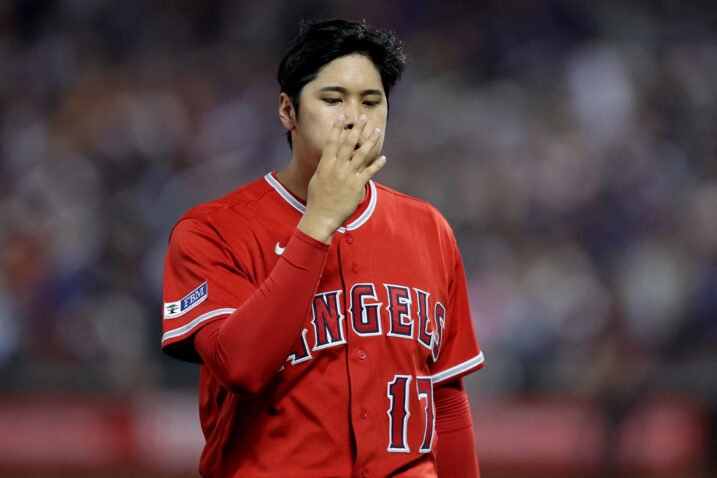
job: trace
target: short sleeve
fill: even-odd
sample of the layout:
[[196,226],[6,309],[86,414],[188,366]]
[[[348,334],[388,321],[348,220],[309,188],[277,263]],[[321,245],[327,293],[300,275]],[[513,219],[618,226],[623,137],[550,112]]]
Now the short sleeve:
[[471,316],[464,267],[455,241],[451,233],[451,251],[450,256],[454,264],[452,277],[449,284],[448,304],[437,304],[434,317],[437,328],[434,337],[433,357],[434,361],[431,368],[432,379],[434,386],[458,378],[481,368],[484,364],[483,355],[477,341]]
[[201,359],[194,349],[192,343],[192,337],[200,328],[213,321],[224,318],[234,312],[238,306],[252,294],[256,287],[238,267],[227,246],[220,237],[211,227],[197,219],[181,219],[172,232],[165,262],[163,285],[163,325],[162,350],[171,356],[186,361],[201,363]]

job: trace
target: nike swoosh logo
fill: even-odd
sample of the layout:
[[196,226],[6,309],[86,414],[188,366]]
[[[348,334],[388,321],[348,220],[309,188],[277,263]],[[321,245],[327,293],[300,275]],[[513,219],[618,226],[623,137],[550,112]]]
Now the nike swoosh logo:
[[275,247],[274,251],[276,255],[282,255],[284,252],[285,251],[285,247],[281,247],[278,241],[275,246]]

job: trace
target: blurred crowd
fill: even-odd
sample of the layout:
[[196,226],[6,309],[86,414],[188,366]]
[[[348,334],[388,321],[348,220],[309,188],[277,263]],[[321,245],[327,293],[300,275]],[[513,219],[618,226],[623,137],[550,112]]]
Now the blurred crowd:
[[442,2],[288,2],[55,0],[3,2],[0,7],[0,375],[3,391],[112,393],[196,386],[196,368],[164,357],[160,351],[162,271],[168,236],[178,217],[192,205],[215,198],[288,163],[290,152],[277,116],[279,90],[274,75],[284,45],[295,34],[298,19],[337,16],[363,19],[396,31],[411,57],[406,73],[392,95],[385,153],[390,161],[376,180],[436,205],[452,224],[466,265],[475,325],[488,365],[467,382],[472,394],[545,394],[583,397],[601,402],[617,416],[648,393],[687,395],[707,408],[717,408],[717,104],[717,8],[705,1],[679,7],[677,2]]

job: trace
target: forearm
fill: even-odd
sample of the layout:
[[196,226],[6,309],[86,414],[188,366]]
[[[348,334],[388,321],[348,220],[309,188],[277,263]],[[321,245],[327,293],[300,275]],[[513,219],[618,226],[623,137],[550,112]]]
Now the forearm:
[[194,338],[194,346],[204,363],[223,385],[232,390],[246,394],[254,394],[261,390],[269,380],[284,363],[293,346],[301,335],[306,319],[306,315],[316,292],[327,255],[329,246],[314,240],[299,231],[295,231],[278,261],[267,278],[249,298],[229,317],[209,324],[198,331]]
[[436,431],[438,439],[437,460],[439,478],[476,478],[480,476],[475,447],[473,426],[468,399],[460,379],[435,389],[434,394],[436,409]]

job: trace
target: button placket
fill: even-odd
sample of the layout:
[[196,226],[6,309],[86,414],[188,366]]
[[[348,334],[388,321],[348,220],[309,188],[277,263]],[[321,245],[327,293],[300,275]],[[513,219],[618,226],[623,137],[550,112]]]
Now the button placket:
[[[366,380],[368,361],[368,352],[363,338],[349,332],[347,339],[347,345],[350,359],[348,361],[348,371],[351,378],[351,400],[355,405],[351,409],[354,431],[359,436],[365,436],[374,425],[373,421],[369,415],[368,404],[370,403],[363,394],[365,389],[358,384]],[[351,287],[367,279],[359,276],[359,256],[363,257],[363,247],[359,247],[353,234],[346,230],[343,235],[343,240],[338,244],[340,251],[340,262],[339,266],[342,274],[345,279],[345,293],[346,307],[349,307]],[[367,467],[358,467],[356,476],[365,477],[372,476]],[[362,268],[362,274],[366,274],[367,268]],[[358,447],[363,449],[366,444]]]

